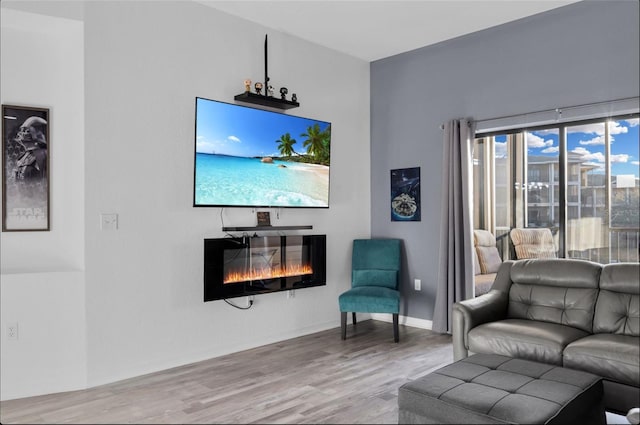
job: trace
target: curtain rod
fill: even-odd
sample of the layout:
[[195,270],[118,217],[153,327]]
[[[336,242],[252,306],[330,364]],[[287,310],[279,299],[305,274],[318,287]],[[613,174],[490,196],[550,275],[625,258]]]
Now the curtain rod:
[[[474,120],[473,123],[478,123],[490,121],[495,121],[504,119],[520,117],[524,117],[530,115],[552,112],[555,112],[561,115],[563,110],[570,110],[612,103],[633,100],[639,100],[640,97],[636,96],[632,97],[629,97],[591,103],[576,105],[560,107],[524,113],[508,115],[497,117]],[[444,129],[444,124],[440,124],[440,129]]]
[[629,100],[640,99],[640,98],[636,96],[634,97],[630,97],[598,102],[577,105],[561,107],[530,112],[526,113],[516,114],[498,117],[482,119],[478,120],[474,120],[475,123],[498,120],[503,119],[542,113],[549,112],[555,112],[560,113],[564,110],[569,110],[612,103],[617,102],[625,101]]

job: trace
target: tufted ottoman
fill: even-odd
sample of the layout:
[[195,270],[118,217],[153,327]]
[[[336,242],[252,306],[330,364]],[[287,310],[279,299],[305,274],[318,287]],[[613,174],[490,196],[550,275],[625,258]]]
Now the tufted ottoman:
[[437,370],[425,376],[406,383],[400,387],[398,395],[399,424],[438,423],[497,423],[540,424],[580,423],[585,424],[606,423],[603,401],[603,385],[600,377],[584,372],[556,366],[491,354],[476,354]]

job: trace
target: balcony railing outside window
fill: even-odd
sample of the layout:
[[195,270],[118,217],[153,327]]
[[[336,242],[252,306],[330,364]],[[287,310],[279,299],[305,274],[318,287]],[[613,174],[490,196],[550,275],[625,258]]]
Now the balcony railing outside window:
[[[638,262],[640,258],[640,167],[639,162],[638,113],[611,120],[604,119],[584,121],[497,134],[485,134],[476,139],[476,150],[481,146],[482,154],[475,156],[474,169],[474,227],[490,230],[499,238],[515,227],[546,227],[554,229],[560,257],[585,259],[602,263],[621,262]],[[510,249],[503,249],[503,259],[509,258]]]

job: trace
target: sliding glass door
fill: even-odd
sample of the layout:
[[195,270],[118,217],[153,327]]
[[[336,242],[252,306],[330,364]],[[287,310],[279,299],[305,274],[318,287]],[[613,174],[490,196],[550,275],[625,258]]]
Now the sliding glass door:
[[[586,259],[602,263],[638,261],[639,255],[640,202],[638,114],[610,119],[603,119],[477,135],[474,152],[474,227],[492,231],[497,237],[507,233],[514,227],[547,228],[551,230],[559,257]],[[505,250],[505,259],[509,257],[509,250]]]

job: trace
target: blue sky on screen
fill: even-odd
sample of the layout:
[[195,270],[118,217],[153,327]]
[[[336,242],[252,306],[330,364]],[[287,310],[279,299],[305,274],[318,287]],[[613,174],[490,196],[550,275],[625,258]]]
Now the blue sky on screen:
[[[620,120],[609,122],[609,131],[612,142],[611,147],[612,175],[634,175],[636,178],[640,177],[640,165],[639,118]],[[567,145],[568,151],[579,155],[584,163],[595,166],[594,173],[604,173],[605,159],[605,123],[601,122],[570,127],[567,127]],[[528,155],[558,157],[559,142],[558,127],[527,133],[527,147]],[[496,136],[496,157],[502,157],[506,151],[506,136]]]
[[277,140],[285,133],[289,132],[292,138],[298,142],[292,146],[297,153],[303,153],[307,151],[303,146],[304,138],[299,135],[306,132],[308,127],[318,123],[321,130],[325,130],[330,123],[280,113],[246,107],[238,105],[198,98],[197,102],[196,129],[196,152],[203,153],[210,153],[244,157],[267,156],[280,156]]

